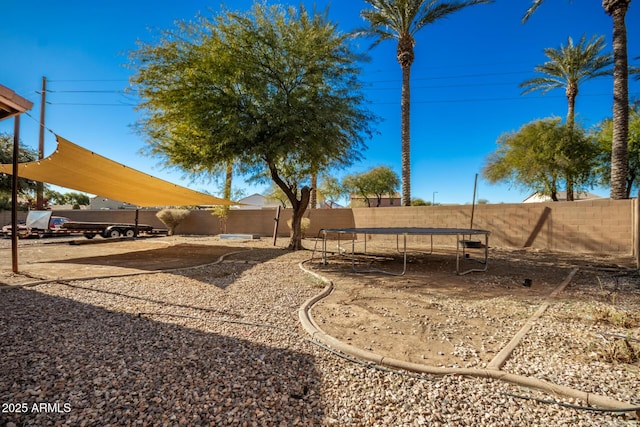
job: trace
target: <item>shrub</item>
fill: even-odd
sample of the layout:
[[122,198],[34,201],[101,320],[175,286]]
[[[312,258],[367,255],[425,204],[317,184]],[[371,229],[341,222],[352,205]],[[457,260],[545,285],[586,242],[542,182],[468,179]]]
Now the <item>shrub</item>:
[[[301,229],[302,237],[304,238],[306,234],[306,233],[310,226],[310,222],[311,222],[309,218],[302,218],[301,223]],[[292,219],[287,220],[287,226],[288,224],[290,231],[292,228]]]
[[176,227],[190,214],[190,211],[186,209],[164,209],[156,213],[156,217],[167,226],[168,230],[168,235],[173,235]]

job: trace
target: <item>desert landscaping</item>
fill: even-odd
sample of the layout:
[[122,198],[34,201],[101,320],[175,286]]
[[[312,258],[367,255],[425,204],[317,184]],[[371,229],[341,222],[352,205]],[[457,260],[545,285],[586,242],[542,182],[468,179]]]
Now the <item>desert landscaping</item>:
[[[65,238],[20,241],[20,274],[11,273],[9,239],[1,239],[0,289],[3,363],[0,367],[1,425],[392,425],[637,425],[640,377],[640,279],[631,257],[582,255],[490,248],[488,271],[456,276],[455,255],[450,248],[438,248],[428,255],[420,248],[410,248],[406,276],[352,273],[352,261],[337,249],[324,265],[312,239],[305,240],[306,251],[288,252],[267,238],[235,241],[206,236],[168,236],[71,246]],[[400,257],[382,244],[376,255],[360,256],[356,262],[392,270],[403,267]]]

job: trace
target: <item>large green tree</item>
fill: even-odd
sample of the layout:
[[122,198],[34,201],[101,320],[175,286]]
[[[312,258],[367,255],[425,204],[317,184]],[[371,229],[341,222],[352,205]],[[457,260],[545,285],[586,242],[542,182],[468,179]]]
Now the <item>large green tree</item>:
[[291,208],[290,202],[287,196],[280,187],[273,182],[270,187],[263,195],[269,200],[274,202],[278,202],[282,208]]
[[[633,189],[638,189],[640,176],[640,105],[637,104],[630,107],[628,143],[628,159],[629,163],[628,174],[626,180],[626,197],[629,198]],[[611,166],[611,148],[613,140],[613,119],[607,118],[599,124],[594,133],[594,136],[600,149],[600,160],[598,163],[598,172],[601,184],[606,185],[610,185],[611,174],[610,170]]]
[[348,191],[340,181],[334,176],[326,174],[322,176],[322,180],[318,188],[319,198],[323,202],[325,207],[333,208],[337,203],[337,201],[348,195]]
[[375,200],[375,207],[380,207],[382,198],[385,194],[392,195],[396,192],[400,185],[400,180],[395,172],[391,168],[384,166],[379,166],[373,168],[366,172],[358,174],[347,175],[343,180],[343,186],[351,193],[357,194],[363,198],[368,207],[372,207],[372,201]]
[[[628,105],[629,101],[628,88],[628,77],[629,73],[627,43],[626,16],[631,0],[602,0],[602,5],[606,13],[612,17],[613,23],[613,56],[614,60],[613,75],[613,135],[611,155],[610,195],[612,199],[623,199],[627,197],[626,184],[629,168],[627,143],[628,139],[629,114]],[[545,0],[533,0],[522,21],[526,21]]]
[[396,58],[400,65],[402,72],[401,112],[402,196],[402,202],[404,206],[411,206],[410,159],[410,71],[415,58],[415,34],[430,24],[472,5],[493,3],[493,0],[476,0],[454,1],[430,0],[364,0],[373,8],[363,10],[360,15],[368,22],[368,27],[358,31],[362,34],[376,38],[373,47],[385,40],[397,40]]
[[89,196],[83,193],[76,192],[72,192],[62,193],[51,189],[45,188],[44,191],[44,198],[48,200],[49,204],[64,205],[69,204],[79,208],[79,206],[86,206],[90,205],[90,200]]
[[[547,48],[544,52],[549,60],[545,63],[536,67],[535,71],[544,75],[524,81],[520,86],[524,88],[523,95],[537,90],[545,93],[554,89],[563,88],[567,99],[568,109],[566,119],[567,127],[570,133],[574,127],[575,117],[575,106],[580,84],[584,81],[611,74],[610,67],[613,61],[612,54],[602,54],[605,45],[604,37],[592,37],[587,43],[586,38],[583,34],[577,46],[569,36],[566,47],[561,45],[559,49]],[[573,200],[574,195],[572,182],[566,181],[567,200]]]
[[240,171],[263,183],[271,180],[285,193],[293,208],[292,233],[288,248],[301,249],[301,220],[310,200],[309,176],[327,167],[345,167],[359,159],[367,137],[371,135],[372,114],[366,109],[357,65],[360,58],[349,46],[349,36],[340,33],[326,15],[300,8],[261,5],[256,3],[248,13],[226,11],[210,19],[200,18],[196,23],[183,23],[174,31],[165,32],[155,44],[143,44],[131,55],[137,72],[131,80],[142,98],[140,128],[148,138],[150,152],[186,169],[218,167],[233,159]]
[[[11,164],[13,160],[13,156],[14,138],[12,134],[0,133],[0,164]],[[18,162],[30,162],[37,160],[37,152],[24,146],[21,142],[19,145]],[[7,174],[0,174],[0,192],[8,201],[10,196],[12,188],[12,176]],[[33,193],[36,188],[36,182],[20,178],[18,181],[18,193],[22,195]]]
[[557,194],[562,184],[570,181],[579,189],[590,185],[593,180],[593,171],[597,155],[597,150],[580,126],[575,126],[571,132],[558,118],[535,121],[525,125],[519,131],[502,135],[497,142],[499,148],[489,156],[483,170],[483,176],[492,183],[504,182],[548,196],[554,201],[558,200]]

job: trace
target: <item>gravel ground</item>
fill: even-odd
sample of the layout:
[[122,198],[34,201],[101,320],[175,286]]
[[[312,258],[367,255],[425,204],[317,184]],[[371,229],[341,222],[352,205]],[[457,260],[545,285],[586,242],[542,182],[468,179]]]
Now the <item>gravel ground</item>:
[[[545,400],[557,398],[498,381],[457,376],[436,377],[393,372],[342,358],[311,342],[299,325],[297,310],[304,301],[321,291],[324,285],[299,269],[297,264],[311,256],[309,252],[288,253],[264,242],[252,243],[261,249],[239,253],[218,264],[165,273],[52,283],[29,287],[5,287],[0,290],[0,426],[74,425],[79,426],[165,425],[169,426],[226,425],[483,426],[584,426],[639,425],[627,415],[574,409],[513,396],[518,395]],[[577,307],[560,305],[550,316],[575,316],[575,330],[558,330],[554,323],[542,321],[504,367],[505,371],[558,381],[640,405],[638,371],[613,374],[597,360],[582,361],[580,346],[566,337],[584,328]],[[556,345],[552,353],[543,351],[550,340]],[[581,405],[585,402],[563,402]]]

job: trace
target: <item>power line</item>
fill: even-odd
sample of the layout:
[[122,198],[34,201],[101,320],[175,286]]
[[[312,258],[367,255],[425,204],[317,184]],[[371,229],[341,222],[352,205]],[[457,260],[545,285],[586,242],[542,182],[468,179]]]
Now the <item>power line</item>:
[[117,93],[124,94],[128,92],[129,91],[136,91],[136,89],[131,89],[127,90],[48,90],[45,92],[52,93]]
[[[529,70],[527,71],[515,71],[507,72],[485,73],[468,74],[435,76],[427,77],[412,77],[411,79],[412,81],[435,80],[458,79],[469,78],[488,77],[521,74],[530,74],[533,72]],[[398,79],[380,80],[368,81],[371,83],[400,82],[402,81],[399,77]]]
[[48,82],[66,82],[64,83],[71,82],[127,82],[130,80],[126,79],[62,79],[54,80],[48,79]]
[[53,105],[76,106],[121,106],[134,107],[138,105],[136,104],[118,103],[83,103],[63,102],[47,102],[47,105]]
[[[524,101],[529,100],[554,99],[567,98],[563,95],[551,96],[523,96],[517,97],[507,97],[485,98],[450,99],[430,100],[419,101],[411,100],[411,104],[428,104],[451,103],[460,103],[483,102],[508,101],[520,100]],[[372,101],[371,104],[382,105],[399,105],[400,100],[393,102],[380,102]],[[582,94],[581,97],[592,97],[611,96],[613,95],[608,93],[606,94]]]
[[[523,95],[516,97],[475,98],[448,99],[428,100],[412,100],[411,104],[438,104],[461,103],[486,102],[517,101],[530,101],[546,99],[562,99],[567,98],[563,95],[541,95],[539,96]],[[112,106],[135,107],[139,104],[127,103],[85,103],[63,102],[52,102],[48,101],[47,105],[80,106]],[[373,100],[368,103],[376,105],[398,105],[401,101],[377,101]],[[600,93],[598,94],[581,94],[581,98],[592,97],[609,97],[613,95],[609,93]],[[633,96],[640,96],[640,94],[629,94]]]
[[[536,73],[532,70],[525,70],[481,73],[464,74],[454,75],[449,74],[445,75],[440,75],[425,77],[415,77],[417,71],[412,69],[413,75],[411,79],[413,81],[448,80],[475,78],[493,77],[513,75],[529,74]],[[81,90],[48,90],[48,92],[63,93],[123,93],[127,91],[138,91],[134,88],[130,87],[126,90],[99,90],[95,89]],[[128,80],[114,79],[77,79],[73,80],[49,80],[49,82],[129,82]],[[363,79],[363,82],[367,84],[392,83],[401,83],[403,79],[399,78],[379,80],[369,80]],[[499,82],[494,83],[488,83],[480,84],[476,83],[466,84],[461,84],[461,86],[488,85],[504,85],[509,83]],[[447,85],[443,86],[425,86],[429,88],[446,87],[458,87],[454,85]],[[436,68],[445,68],[443,67],[433,67]],[[460,65],[459,67],[468,67]],[[522,82],[517,82],[516,85]]]
[[[439,104],[462,103],[497,102],[565,98],[561,95],[553,96],[529,96],[514,96],[486,98],[435,99],[413,99],[412,104]],[[530,75],[531,71],[506,71],[502,72],[478,73],[415,78],[411,79],[418,82],[423,81],[448,80],[515,75],[526,73]],[[471,87],[483,87],[517,85],[521,82],[502,82],[480,82],[425,85],[412,85],[412,90],[429,89],[441,89]],[[46,90],[55,94],[113,94],[126,95],[138,90],[134,88],[129,87],[125,89],[118,89],[110,90],[94,89]],[[50,105],[73,106],[101,106],[110,107],[117,106],[134,107],[138,105],[129,98],[126,102],[113,103],[97,102],[46,102]],[[363,88],[363,92],[370,92],[394,90],[398,90],[398,87],[377,87],[373,84],[384,83],[401,83],[401,78],[391,80],[377,80],[364,82],[372,86]],[[52,82],[123,82],[128,80],[114,79],[76,79],[72,80],[48,80]],[[380,105],[397,105],[399,101],[390,101],[386,99],[379,101],[371,100],[369,104]],[[591,97],[611,96],[610,92],[602,94],[580,94],[580,98]]]
[[[523,74],[531,74],[530,70],[525,71],[513,71],[501,72],[481,73],[452,75],[445,75],[425,77],[412,77],[412,81],[444,80],[451,79],[477,78],[482,77],[489,77],[510,75]],[[95,89],[83,90],[53,90],[49,89],[48,92],[57,93],[106,93],[117,92],[120,90],[99,90]],[[78,79],[74,80],[48,80],[48,82],[130,82],[127,80],[123,80],[115,79],[111,80],[107,79],[83,80]],[[397,83],[402,81],[401,77],[392,79],[378,80],[365,80],[364,82],[369,84],[388,83]],[[136,88],[129,88],[128,91],[136,91]]]
[[[499,86],[518,86],[521,82],[495,82],[493,83],[470,83],[460,84],[440,85],[422,86],[418,86],[412,85],[411,88],[412,91],[416,89],[435,89],[446,88],[469,87],[476,87]],[[370,87],[363,90],[369,91],[388,90],[398,90],[399,86],[395,87]],[[402,83],[399,80],[398,83]]]

